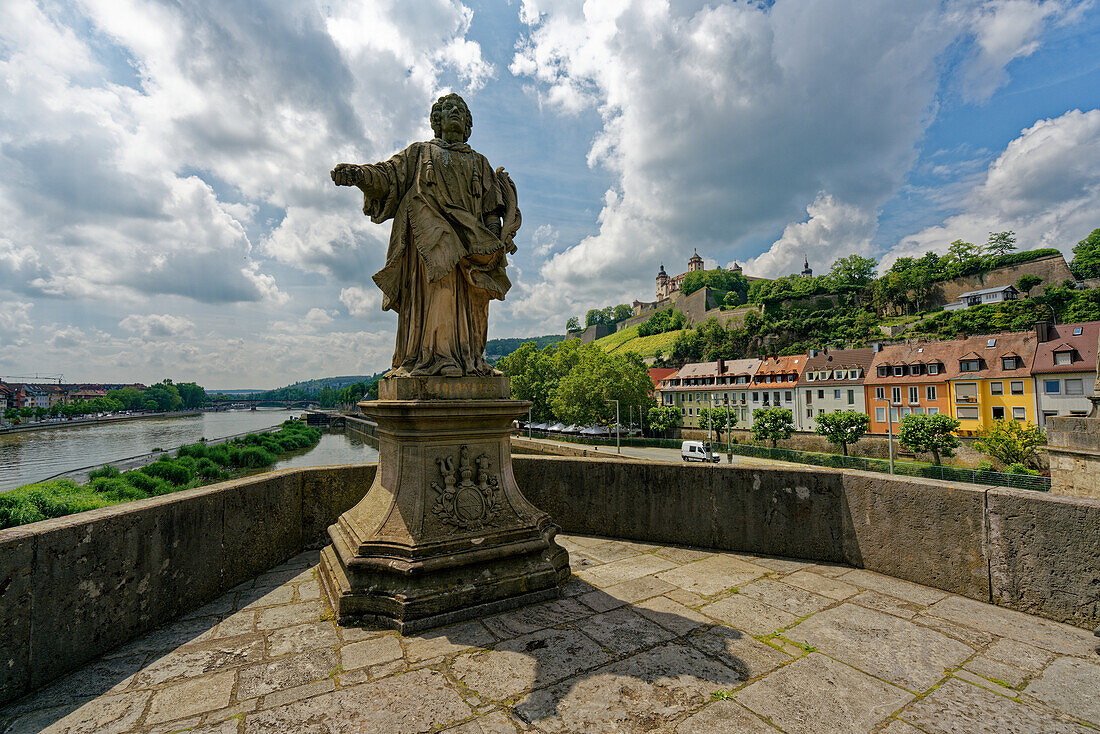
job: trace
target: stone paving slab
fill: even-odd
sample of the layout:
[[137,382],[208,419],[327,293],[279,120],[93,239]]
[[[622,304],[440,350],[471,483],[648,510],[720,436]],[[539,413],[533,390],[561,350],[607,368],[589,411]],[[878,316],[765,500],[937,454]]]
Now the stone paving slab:
[[1090,632],[862,570],[831,564],[578,536],[560,536],[574,563],[564,598],[414,636],[401,637],[393,631],[337,627],[318,588],[316,551],[302,554],[175,622],[120,647],[80,670],[0,710],[0,734],[35,732],[247,734],[263,732],[518,734],[524,732],[654,732],[661,734],[800,732],[1095,732],[1100,726],[1100,656]]

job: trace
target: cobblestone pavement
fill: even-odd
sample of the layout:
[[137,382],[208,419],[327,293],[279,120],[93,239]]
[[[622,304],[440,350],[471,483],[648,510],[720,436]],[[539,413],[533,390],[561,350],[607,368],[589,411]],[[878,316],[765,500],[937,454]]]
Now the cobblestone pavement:
[[573,573],[563,599],[416,636],[335,626],[322,599],[315,570],[317,553],[307,553],[0,711],[3,732],[175,732],[251,734],[257,732],[450,732],[454,734],[549,732],[815,732],[991,732],[1092,732],[1100,725],[1100,659],[1092,633],[851,567],[569,535],[561,540],[571,553]]

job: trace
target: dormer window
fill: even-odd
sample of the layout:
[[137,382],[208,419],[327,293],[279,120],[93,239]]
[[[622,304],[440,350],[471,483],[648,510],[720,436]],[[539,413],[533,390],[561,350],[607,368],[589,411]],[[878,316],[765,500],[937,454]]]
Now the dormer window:
[[896,378],[904,375],[904,366],[893,366],[893,374]]
[[813,381],[817,378],[815,378],[816,373],[812,372],[807,373],[807,375],[808,381]]
[[1068,365],[1072,364],[1073,351],[1066,351],[1059,351],[1054,353],[1054,365]]
[[919,363],[910,365],[910,375],[918,375],[922,374],[922,365]]
[[1018,368],[1023,365],[1021,364],[1022,360],[1017,356],[1002,356],[1002,370],[1013,370]]
[[886,366],[877,366],[877,373],[878,377],[884,377],[888,376],[889,368]]
[[980,370],[980,360],[976,359],[965,359],[960,361],[960,372],[976,372]]
[[927,371],[929,375],[938,375],[940,371],[940,367],[938,363],[934,363],[927,365]]

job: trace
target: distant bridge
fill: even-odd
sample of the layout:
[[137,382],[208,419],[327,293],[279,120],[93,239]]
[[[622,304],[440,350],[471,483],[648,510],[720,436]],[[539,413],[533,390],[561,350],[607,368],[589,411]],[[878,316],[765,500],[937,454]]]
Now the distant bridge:
[[[247,408],[251,410],[255,410],[260,407],[272,407],[295,408],[307,409],[316,406],[316,400],[284,400],[262,399],[238,399],[225,404],[226,408]],[[220,407],[222,404],[215,404],[215,407]]]

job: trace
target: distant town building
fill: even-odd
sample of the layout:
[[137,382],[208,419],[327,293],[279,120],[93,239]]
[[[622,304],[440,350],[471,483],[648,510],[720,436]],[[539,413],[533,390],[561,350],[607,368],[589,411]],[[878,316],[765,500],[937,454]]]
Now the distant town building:
[[1019,294],[1016,288],[1011,285],[989,288],[966,292],[958,295],[956,301],[945,306],[945,311],[964,310],[972,306],[994,304],[1017,299]]
[[804,278],[808,278],[813,277],[813,272],[808,262],[808,256],[804,260],[804,267],[800,274]]
[[1044,321],[1037,324],[1038,344],[1032,367],[1039,413],[1039,424],[1045,427],[1049,418],[1056,416],[1087,416],[1091,409],[1090,396],[1094,394],[1096,375],[1097,347],[1100,336],[1100,322],[1075,323],[1051,326]]
[[848,411],[866,412],[866,399],[863,385],[875,353],[872,348],[841,350],[809,350],[805,368],[798,382],[799,396],[802,400],[796,420],[798,430],[811,431],[816,430],[816,418],[826,413]]

